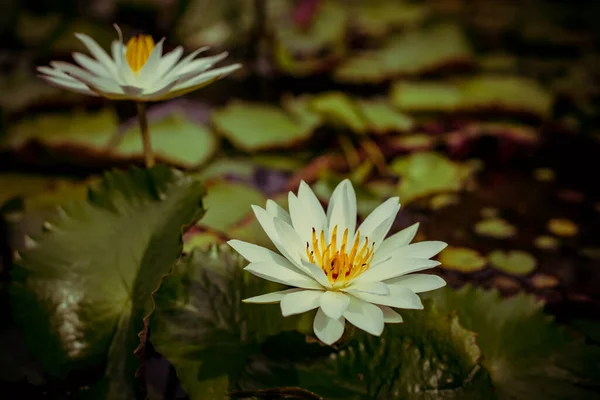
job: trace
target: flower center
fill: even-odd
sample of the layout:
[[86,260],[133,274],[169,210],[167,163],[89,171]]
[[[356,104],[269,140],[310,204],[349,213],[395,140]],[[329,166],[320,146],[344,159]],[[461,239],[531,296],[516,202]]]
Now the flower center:
[[146,63],[154,47],[154,39],[149,35],[141,35],[134,36],[128,41],[126,49],[126,58],[131,70],[135,73],[139,72]]
[[337,224],[333,230],[329,245],[325,240],[325,232],[321,231],[319,237],[313,227],[312,234],[312,244],[307,242],[306,252],[310,262],[318,266],[325,272],[330,283],[334,284],[343,285],[351,281],[364,272],[369,269],[371,263],[374,257],[374,243],[369,244],[368,237],[366,237],[361,247],[359,230],[352,246],[348,249],[348,229],[345,229],[339,250],[337,247]]

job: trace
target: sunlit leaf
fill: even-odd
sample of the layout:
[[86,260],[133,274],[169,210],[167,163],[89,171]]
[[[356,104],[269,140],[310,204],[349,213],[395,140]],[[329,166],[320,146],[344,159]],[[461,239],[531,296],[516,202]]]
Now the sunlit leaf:
[[[268,2],[268,8],[270,17],[273,22],[274,54],[278,67],[286,73],[296,76],[302,76],[330,69],[336,61],[340,59],[346,52],[346,45],[345,38],[347,27],[347,8],[338,1],[327,0],[319,3],[315,14],[307,26],[301,26],[293,21],[290,6],[294,2]],[[270,3],[281,3],[276,5]]]
[[517,228],[504,219],[498,218],[488,218],[477,222],[474,227],[475,232],[480,235],[485,236],[501,239],[513,237],[517,234]]
[[[587,346],[571,338],[542,311],[543,304],[531,295],[519,294],[504,301],[496,290],[488,291],[467,286],[458,291],[442,290],[431,292],[441,310],[448,312],[456,311],[462,324],[467,328],[477,332],[477,344],[481,349],[483,365],[490,374],[496,392],[501,399],[539,398],[550,399],[593,399],[597,398],[590,384],[598,379],[599,372],[598,363],[598,348],[594,346]],[[590,356],[585,355],[586,350]]]
[[559,239],[555,238],[556,237],[545,235],[544,235],[536,237],[533,243],[536,247],[547,250],[554,250],[560,247],[560,243]]
[[396,158],[391,164],[390,167],[392,171],[399,175],[401,179],[398,188],[398,194],[404,203],[410,202],[422,197],[443,192],[457,192],[461,190],[472,180],[475,173],[479,167],[479,163],[473,160],[465,162],[456,162],[448,159],[442,155],[432,152],[422,152]]
[[361,35],[374,38],[382,38],[387,34],[396,29],[417,27],[430,14],[431,10],[428,5],[421,3],[379,1],[375,1],[350,3],[351,28],[356,31]]
[[238,101],[231,103],[224,108],[215,111],[212,116],[212,121],[218,131],[224,135],[235,146],[242,150],[250,152],[259,150],[291,147],[309,138],[318,124],[313,120],[296,119],[279,108],[265,104],[255,103],[247,103]]
[[191,399],[222,399],[228,390],[247,388],[243,383],[253,358],[260,352],[260,344],[268,337],[287,329],[294,329],[302,318],[298,317],[283,318],[278,305],[244,304],[242,300],[249,297],[282,289],[282,286],[253,276],[242,269],[248,262],[225,245],[205,251],[196,250],[174,267],[173,271],[163,282],[155,297],[156,309],[150,320],[151,341],[155,348],[175,366],[178,377],[184,390]]
[[359,109],[350,97],[341,92],[327,92],[315,96],[311,103],[313,109],[318,113],[323,116],[326,122],[332,125],[346,127],[357,133],[363,133],[367,130],[366,122],[359,113]]
[[579,230],[577,225],[569,219],[563,218],[555,218],[548,221],[547,227],[550,232],[558,236],[565,237],[569,237],[576,236]]
[[71,202],[63,206],[60,215],[49,221],[49,230],[33,240],[29,249],[22,252],[11,272],[12,282],[10,290],[14,315],[23,327],[29,347],[49,374],[63,377],[75,371],[106,363],[107,399],[133,399],[135,387],[131,385],[137,365],[133,352],[139,344],[138,334],[144,327],[143,320],[153,309],[151,294],[158,286],[162,278],[171,268],[181,253],[181,234],[184,227],[193,223],[202,214],[201,199],[205,190],[199,181],[163,166],[158,166],[150,170],[131,169],[127,172],[108,172],[100,184],[90,191],[88,200]]
[[387,324],[381,337],[372,336],[356,329],[349,338],[349,343],[326,359],[297,366],[301,386],[329,399],[461,399],[494,398],[487,374],[479,367],[480,352],[475,342],[475,334],[461,326],[458,316],[452,316],[439,312],[432,303],[425,303],[425,309],[417,311],[404,311],[402,315],[405,322],[401,324]]
[[469,273],[479,271],[485,268],[487,261],[477,250],[463,247],[455,247],[449,246],[441,252],[438,258],[441,263],[441,268],[456,271]]
[[521,250],[514,250],[507,252],[500,250],[494,250],[487,255],[490,265],[502,271],[512,275],[527,275],[534,271],[537,265],[537,260],[531,254]]
[[[186,168],[192,168],[197,167],[206,162],[218,150],[218,141],[209,128],[202,124],[187,118],[182,111],[176,111],[156,119],[150,119],[149,124],[150,135],[154,152],[159,159],[174,165]],[[141,159],[143,155],[143,145],[140,134],[139,126],[136,124],[126,131],[122,133],[123,139],[114,151],[118,157],[135,158]]]
[[244,218],[252,213],[251,205],[257,205],[264,208],[266,200],[265,196],[258,190],[246,184],[229,182],[219,182],[207,188],[207,194],[204,200],[204,205],[206,209],[206,213],[203,218],[199,221],[198,225],[204,227],[224,233],[228,233],[232,227],[239,224]]
[[393,86],[391,94],[391,103],[402,110],[412,112],[447,112],[462,111],[467,112],[500,111],[515,113],[531,114],[540,118],[549,117],[553,103],[553,96],[536,82],[530,79],[516,76],[505,76],[483,75],[452,82],[412,82],[400,81]]
[[393,107],[386,101],[382,99],[376,99],[372,100],[358,100],[357,104],[363,117],[367,122],[369,131],[378,134],[383,134],[391,132],[402,132],[411,130],[415,124],[414,120],[408,115],[399,111]]
[[454,64],[468,64],[473,61],[471,50],[466,38],[458,26],[451,24],[442,24],[430,28],[410,31],[398,37],[391,37],[379,50],[370,50],[354,55],[343,62],[336,70],[334,76],[336,80],[357,83],[375,83],[402,76],[412,76],[435,71]]

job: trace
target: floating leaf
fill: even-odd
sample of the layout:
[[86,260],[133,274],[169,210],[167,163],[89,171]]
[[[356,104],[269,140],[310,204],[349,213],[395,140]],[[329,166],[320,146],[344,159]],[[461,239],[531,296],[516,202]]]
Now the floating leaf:
[[493,207],[485,207],[481,209],[480,214],[483,218],[493,218],[498,217],[499,213],[498,209]]
[[[149,124],[150,135],[154,152],[159,159],[174,165],[186,168],[195,168],[205,163],[218,149],[218,142],[214,134],[204,125],[187,118],[183,111],[176,111],[157,119],[150,119]],[[115,153],[120,157],[141,159],[143,155],[143,145],[139,131],[139,126],[135,125],[123,133],[123,139],[117,147]]]
[[458,111],[469,112],[501,111],[531,114],[540,118],[546,118],[550,115],[553,102],[551,94],[543,89],[537,82],[525,78],[514,76],[484,76],[477,76],[452,83],[440,82],[398,82],[393,86],[391,94],[391,101],[393,105],[404,111],[411,112],[454,112]]
[[89,200],[72,202],[64,206],[59,216],[49,222],[49,230],[33,241],[30,249],[23,252],[11,272],[12,280],[10,291],[14,315],[23,327],[29,347],[49,374],[63,377],[73,371],[93,367],[106,362],[107,386],[107,398],[128,399],[133,397],[135,388],[129,384],[137,367],[133,353],[139,343],[138,334],[144,328],[143,320],[152,310],[152,294],[181,253],[181,232],[184,227],[195,222],[202,212],[201,200],[204,190],[199,181],[163,166],[157,166],[150,170],[131,169],[127,172],[108,172],[101,183],[89,192]]
[[554,180],[555,178],[555,174],[553,170],[549,168],[539,168],[534,170],[534,175],[535,179],[541,182],[549,182]]
[[260,191],[246,184],[241,183],[219,182],[208,188],[204,203],[206,209],[206,213],[203,218],[199,221],[198,226],[205,227],[224,233],[228,233],[232,227],[239,224],[244,218],[252,213],[251,205],[255,205],[264,206],[267,199]]
[[260,351],[260,344],[268,337],[297,326],[302,317],[282,318],[279,305],[258,305],[242,303],[242,299],[282,289],[280,285],[253,276],[242,269],[248,263],[226,245],[203,251],[195,250],[172,269],[172,273],[165,278],[155,297],[156,309],[150,320],[151,340],[154,347],[174,365],[181,384],[190,399],[222,399],[228,390],[238,388],[250,359]]
[[514,291],[519,290],[521,286],[518,281],[512,278],[505,276],[500,275],[493,278],[493,287],[506,291]]
[[357,104],[364,118],[367,122],[369,131],[378,134],[384,134],[392,132],[402,132],[409,131],[414,128],[415,123],[413,119],[408,115],[399,111],[390,105],[386,100],[380,99],[372,100],[358,100]]
[[487,218],[476,223],[474,229],[479,235],[502,239],[514,237],[516,235],[517,231],[516,227],[505,220],[500,218]]
[[424,311],[403,311],[404,324],[387,324],[381,337],[376,337],[357,330],[351,336],[347,345],[326,359],[297,366],[300,385],[328,399],[380,399],[403,398],[410,399],[459,398],[463,399],[494,398],[486,373],[478,367],[480,352],[475,343],[475,334],[460,325],[458,317],[439,312],[432,303],[426,303]]
[[440,70],[450,65],[459,64],[471,64],[473,60],[470,46],[460,27],[452,24],[443,24],[421,30],[412,30],[400,36],[391,38],[379,50],[371,50],[356,54],[343,62],[335,71],[334,78],[339,81],[357,83],[377,83],[400,76],[411,76]]
[[443,192],[456,192],[462,190],[472,179],[474,174],[479,167],[479,163],[473,160],[461,163],[452,161],[440,154],[433,152],[422,152],[400,157],[395,159],[390,166],[391,170],[400,176],[401,179],[398,188],[398,193],[403,202],[407,203],[415,200],[419,198]]
[[539,273],[531,277],[531,284],[536,288],[541,289],[552,288],[557,286],[561,283],[558,278],[552,275]]
[[360,2],[350,3],[350,17],[352,29],[357,31],[360,35],[375,38],[383,38],[390,32],[398,28],[410,28],[418,26],[430,14],[431,9],[428,5],[420,3],[419,4],[402,2],[376,1],[372,1],[367,3]]
[[534,246],[535,246],[542,249],[549,250],[553,250],[557,249],[560,245],[560,241],[556,238],[552,236],[543,235],[538,237],[534,240]]
[[563,218],[556,218],[550,220],[547,225],[547,229],[552,233],[558,236],[565,237],[572,237],[578,235],[578,226],[570,220]]
[[221,179],[229,177],[234,177],[246,180],[252,179],[256,170],[256,166],[250,159],[223,157],[225,158],[218,158],[203,168],[199,174],[202,178],[207,180],[214,179]]
[[364,133],[367,129],[366,122],[359,113],[357,105],[346,94],[339,92],[327,92],[315,96],[311,102],[312,108],[318,113],[323,116],[326,121],[334,125],[341,125],[350,129],[357,133]]
[[416,134],[412,134],[401,136],[396,136],[391,138],[388,143],[392,147],[404,152],[410,152],[425,151],[433,149],[437,142],[436,138],[428,134],[424,133],[418,133]]
[[345,41],[348,15],[346,7],[339,2],[328,0],[320,2],[317,9],[310,22],[307,26],[301,26],[290,19],[292,14],[288,8],[281,4],[276,5],[270,5],[267,9],[271,11],[270,15],[273,22],[274,53],[277,64],[281,70],[294,76],[304,76],[330,69],[332,65],[346,53],[346,45]]
[[462,247],[455,247],[449,246],[441,252],[438,258],[441,263],[440,267],[445,269],[468,273],[479,271],[483,269],[487,263],[487,260],[477,251],[473,249]]
[[429,206],[434,210],[438,210],[446,207],[454,205],[459,204],[460,198],[457,194],[442,193],[435,196],[431,198],[429,202]]
[[[502,299],[497,290],[488,291],[467,286],[458,291],[442,290],[431,292],[437,306],[445,312],[456,311],[465,328],[477,332],[477,343],[482,353],[482,363],[491,376],[495,391],[501,399],[541,398],[546,399],[597,399],[597,394],[583,385],[591,383],[598,379],[599,371],[597,358],[598,348],[593,346],[587,346],[570,338],[543,311],[543,304],[532,295],[520,294],[508,299]],[[593,357],[583,356],[587,350]]]
[[521,275],[527,275],[534,271],[537,265],[537,261],[533,255],[521,250],[514,250],[507,252],[500,250],[494,250],[488,254],[487,258],[492,266],[508,274],[520,276]]
[[236,101],[221,109],[215,111],[212,115],[212,121],[216,128],[220,132],[234,145],[244,151],[251,152],[260,150],[291,147],[311,137],[319,122],[312,119],[301,119],[287,114],[279,108],[265,104]]

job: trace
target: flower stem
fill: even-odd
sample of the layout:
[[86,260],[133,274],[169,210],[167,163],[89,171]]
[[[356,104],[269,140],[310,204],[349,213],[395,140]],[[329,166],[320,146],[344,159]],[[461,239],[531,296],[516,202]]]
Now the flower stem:
[[141,131],[143,143],[145,162],[146,168],[152,168],[155,163],[154,155],[152,149],[148,126],[148,122],[146,110],[146,104],[142,102],[136,102],[139,123]]

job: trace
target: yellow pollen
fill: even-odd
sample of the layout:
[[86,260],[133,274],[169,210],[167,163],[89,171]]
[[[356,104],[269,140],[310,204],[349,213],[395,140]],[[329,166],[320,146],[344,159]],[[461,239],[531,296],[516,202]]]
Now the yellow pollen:
[[139,72],[146,63],[155,45],[153,38],[149,35],[141,35],[134,36],[128,41],[126,51],[126,58],[129,65],[134,73]]
[[344,232],[339,250],[337,247],[337,233],[338,227],[335,226],[331,235],[331,240],[328,245],[325,241],[325,235],[322,230],[318,236],[315,229],[312,230],[312,243],[307,242],[306,247],[307,256],[310,262],[320,267],[325,273],[330,283],[334,284],[339,287],[348,283],[368,269],[374,257],[374,243],[369,244],[367,237],[361,245],[359,230],[350,248],[348,248],[348,228]]

